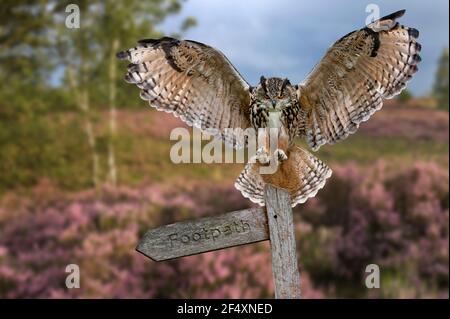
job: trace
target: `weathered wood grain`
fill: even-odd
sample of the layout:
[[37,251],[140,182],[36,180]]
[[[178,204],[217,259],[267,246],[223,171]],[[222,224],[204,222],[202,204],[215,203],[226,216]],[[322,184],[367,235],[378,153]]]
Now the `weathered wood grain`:
[[271,245],[272,261],[272,267],[275,290],[275,298],[291,299],[300,298],[300,276],[298,268],[296,246],[294,227],[290,197],[288,192],[268,184],[265,189],[265,196]]
[[240,245],[261,241],[269,239],[269,234],[267,220],[267,216],[263,208],[252,208],[244,210],[227,213],[216,217],[209,217],[162,226],[148,231],[141,240],[136,249],[143,254],[156,261],[161,261],[225,248]]

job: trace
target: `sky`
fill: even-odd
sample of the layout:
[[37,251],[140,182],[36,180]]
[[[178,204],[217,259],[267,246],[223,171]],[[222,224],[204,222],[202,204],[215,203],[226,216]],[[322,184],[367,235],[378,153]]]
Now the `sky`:
[[422,45],[421,60],[419,71],[409,84],[409,89],[416,95],[426,95],[431,89],[438,59],[444,47],[449,47],[449,2],[445,0],[385,0],[381,1],[353,0],[328,1],[322,0],[189,0],[183,3],[181,14],[170,17],[159,28],[167,34],[176,33],[185,17],[192,16],[197,19],[197,26],[187,31],[183,37],[211,45],[224,53],[249,83],[255,86],[261,75],[287,77],[294,83],[300,83],[333,43],[348,32],[364,27],[366,18],[370,13],[366,12],[366,7],[370,4],[378,5],[381,17],[401,9],[406,9],[406,14],[399,20],[401,24],[414,27],[420,31],[419,41]]

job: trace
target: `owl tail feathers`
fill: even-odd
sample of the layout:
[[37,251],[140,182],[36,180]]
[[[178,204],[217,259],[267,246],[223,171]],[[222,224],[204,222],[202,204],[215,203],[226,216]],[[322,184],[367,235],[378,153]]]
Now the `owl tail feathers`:
[[292,208],[300,203],[304,203],[309,197],[314,197],[317,193],[325,184],[326,180],[331,176],[332,172],[330,168],[320,160],[307,151],[297,146],[291,146],[287,151],[288,160],[282,162],[275,173],[271,174],[260,174],[261,163],[248,163],[235,182],[235,188],[242,192],[243,196],[260,205],[265,207],[264,190],[266,184],[270,184],[280,188],[286,189],[290,193]]

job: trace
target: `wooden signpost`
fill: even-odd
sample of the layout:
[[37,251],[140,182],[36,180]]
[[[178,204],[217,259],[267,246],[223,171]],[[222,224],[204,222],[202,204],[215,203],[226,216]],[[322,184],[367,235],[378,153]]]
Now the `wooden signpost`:
[[271,241],[272,268],[275,290],[275,298],[291,299],[300,298],[300,275],[298,270],[296,245],[292,212],[289,194],[284,190],[267,185],[265,190],[266,208],[252,208],[228,213],[215,217],[210,217],[162,226],[148,231],[140,241],[136,250],[155,261],[162,261],[206,252],[225,248],[267,240]]

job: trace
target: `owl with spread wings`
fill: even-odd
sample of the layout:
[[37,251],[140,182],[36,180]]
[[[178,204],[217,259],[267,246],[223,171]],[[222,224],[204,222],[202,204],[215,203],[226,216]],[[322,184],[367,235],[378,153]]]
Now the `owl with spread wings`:
[[[377,20],[363,28],[349,33],[334,43],[302,83],[294,86],[288,79],[273,77],[269,78],[261,77],[259,85],[250,86],[221,52],[207,45],[193,41],[168,38],[140,40],[135,47],[117,54],[118,58],[130,60],[125,80],[136,85],[141,89],[140,96],[156,109],[171,113],[190,125],[214,135],[235,148],[247,147],[247,141],[244,129],[253,128],[260,132],[273,128],[277,129],[277,146],[273,150],[268,143],[263,143],[256,153],[256,160],[248,163],[234,185],[246,197],[257,204],[264,205],[264,188],[267,183],[285,189],[290,193],[292,206],[302,203],[317,193],[331,174],[330,168],[309,152],[295,145],[295,138],[305,138],[309,146],[316,152],[322,145],[338,142],[357,130],[361,122],[367,121],[376,111],[381,109],[384,99],[389,99],[401,92],[418,68],[421,46],[416,40],[419,34],[418,30],[399,24],[396,20],[405,14],[404,9]],[[268,165],[272,161],[276,161],[277,169],[274,174],[260,174],[261,166]]]

